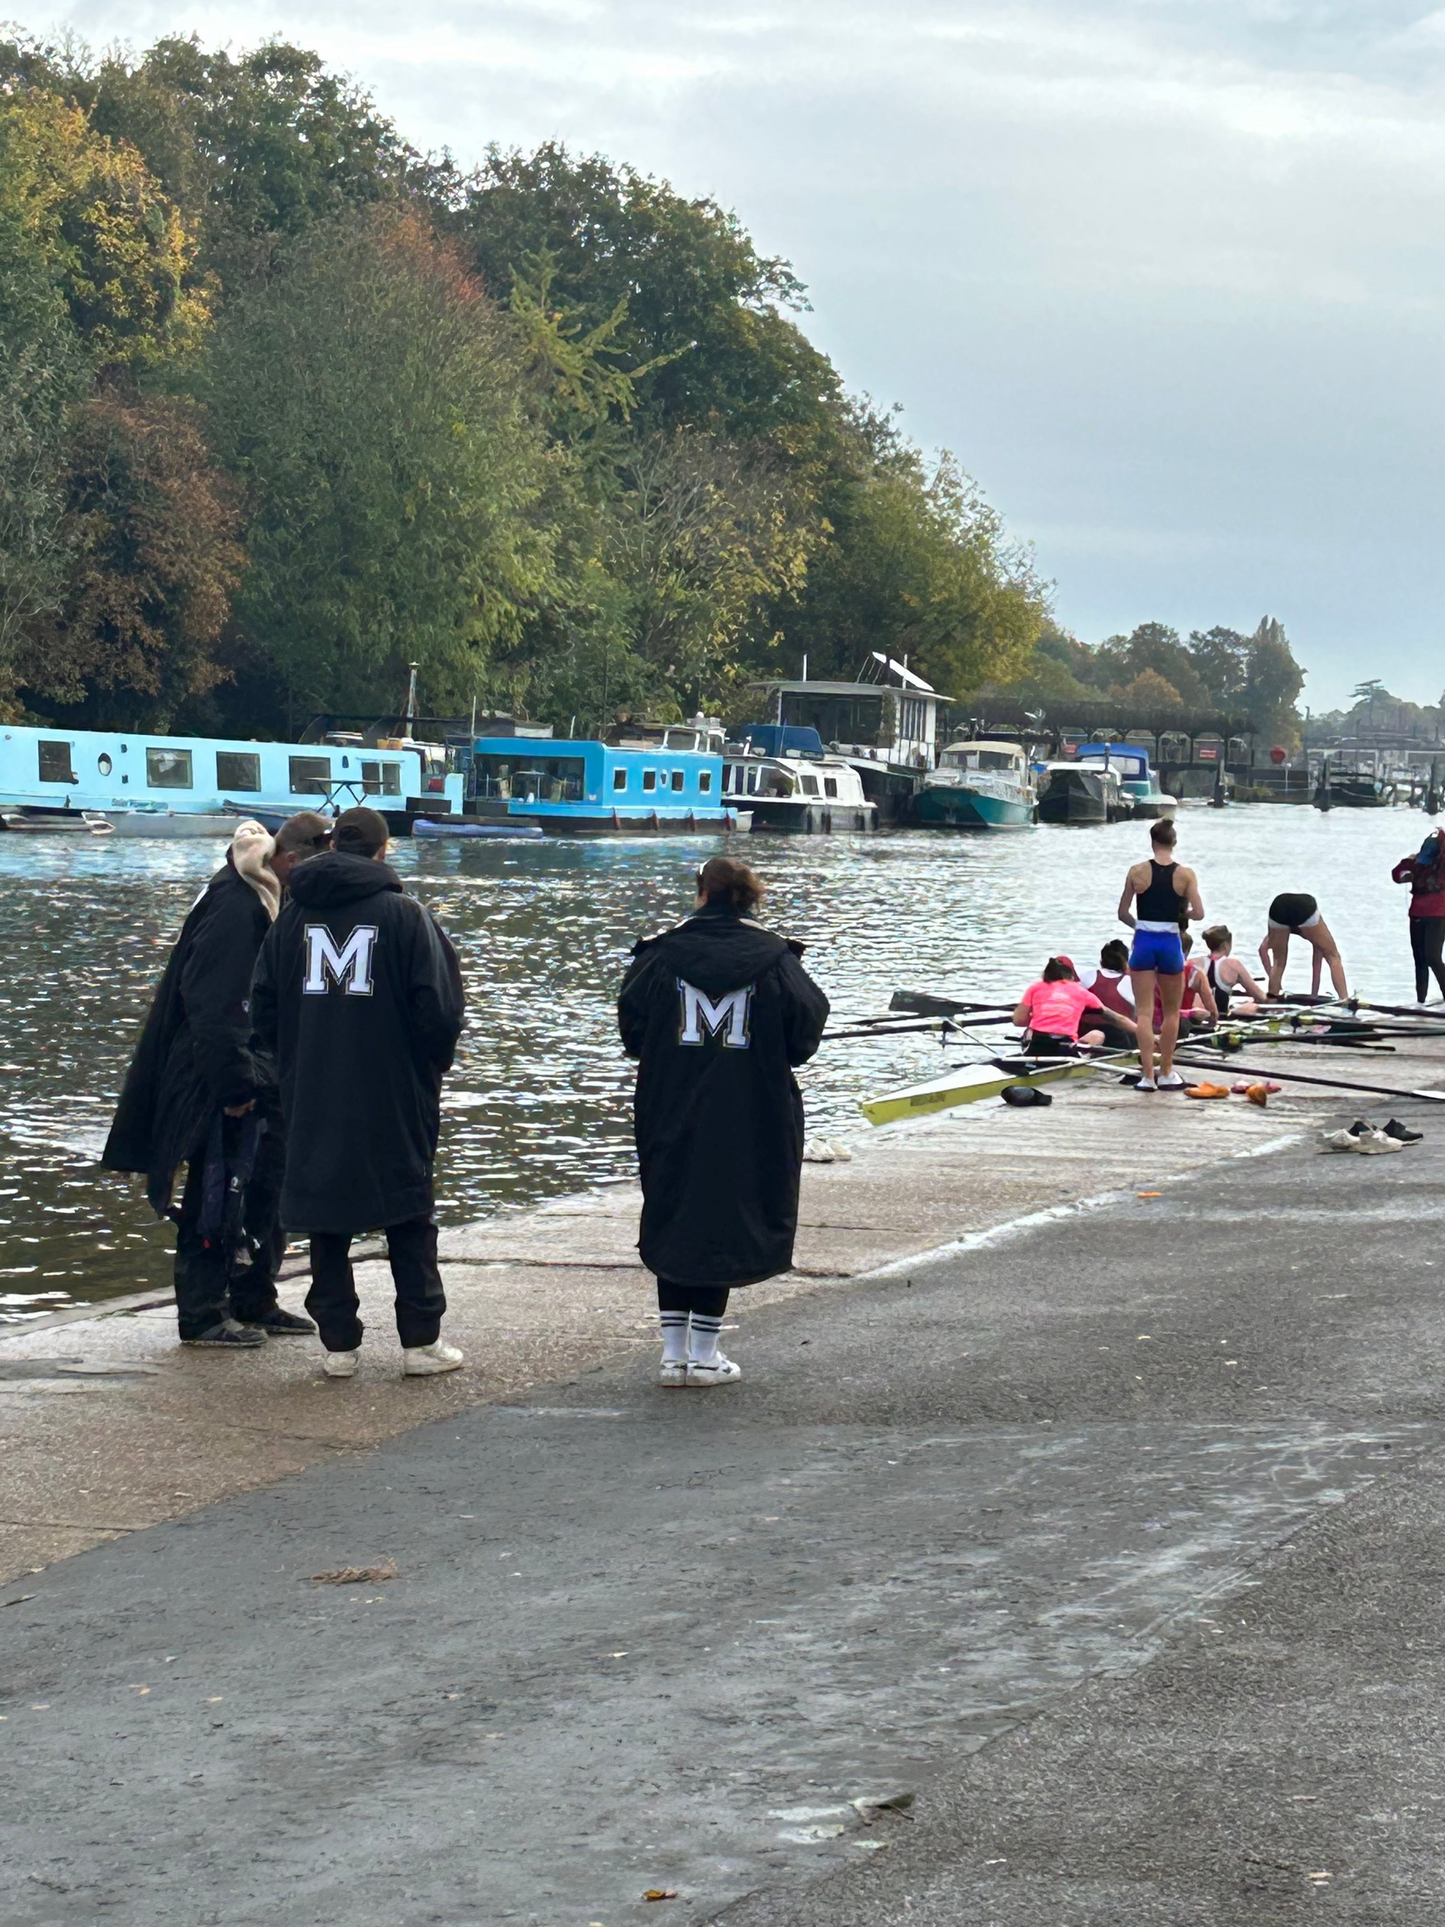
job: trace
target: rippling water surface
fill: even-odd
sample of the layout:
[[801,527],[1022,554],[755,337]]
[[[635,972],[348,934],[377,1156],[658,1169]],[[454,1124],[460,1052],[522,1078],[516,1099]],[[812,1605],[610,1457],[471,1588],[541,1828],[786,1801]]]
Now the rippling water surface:
[[[693,842],[398,845],[394,861],[410,887],[439,913],[461,950],[470,1001],[469,1025],[446,1094],[438,1192],[440,1221],[452,1224],[631,1173],[630,1068],[617,1045],[612,1001],[631,943],[685,912],[697,861],[720,846]],[[94,1163],[151,992],[184,914],[222,855],[221,845],[0,836],[0,1323],[34,1316],[70,1301],[152,1287],[168,1278],[169,1228],[155,1225],[136,1183],[100,1173]],[[756,839],[741,847],[769,883],[768,922],[808,942],[808,964],[843,1017],[882,1009],[895,986],[949,988],[973,998],[1014,997],[1055,948],[1083,961],[1120,930],[1114,915],[1125,867],[1148,847],[1141,824],[1086,829],[1042,828],[1005,836],[904,832],[854,838]],[[1208,915],[1228,920],[1251,963],[1270,897],[1281,888],[1315,892],[1342,946],[1352,987],[1384,1001],[1413,997],[1403,891],[1389,882],[1389,868],[1429,827],[1419,813],[1249,806],[1181,811],[1181,856],[1200,870]],[[812,1127],[854,1138],[867,1130],[854,1108],[860,1094],[933,1072],[939,1047],[925,1040],[895,1039],[829,1044],[801,1075]],[[1302,961],[1289,981],[1309,987]]]

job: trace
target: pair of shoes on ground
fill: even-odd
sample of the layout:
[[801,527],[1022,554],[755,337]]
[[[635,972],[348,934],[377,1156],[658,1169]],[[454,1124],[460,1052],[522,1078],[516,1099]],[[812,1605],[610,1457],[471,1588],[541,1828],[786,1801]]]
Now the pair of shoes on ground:
[[1366,1121],[1358,1119],[1344,1129],[1323,1135],[1322,1144],[1327,1149],[1371,1155],[1401,1151],[1409,1144],[1421,1141],[1424,1135],[1391,1118],[1382,1129],[1373,1127]]
[[316,1334],[316,1326],[309,1318],[286,1311],[278,1305],[272,1307],[258,1319],[242,1321],[227,1317],[215,1326],[193,1338],[183,1338],[181,1342],[189,1345],[228,1349],[254,1349],[264,1345],[268,1336],[303,1336]]
[[698,1389],[736,1382],[741,1379],[741,1371],[738,1365],[719,1351],[709,1361],[664,1361],[659,1370],[659,1384],[665,1387]]
[[807,1139],[804,1148],[803,1161],[823,1163],[837,1161],[851,1161],[854,1155],[849,1146],[840,1140],[819,1139]]
[[1176,1071],[1171,1071],[1155,1080],[1151,1078],[1146,1079],[1141,1073],[1134,1087],[1143,1093],[1180,1091],[1186,1089],[1186,1080]]
[[[428,1346],[403,1348],[403,1376],[430,1376],[451,1372],[461,1367],[465,1357],[460,1349],[439,1339]],[[326,1352],[323,1363],[323,1373],[330,1378],[350,1378],[358,1372],[361,1354],[360,1347],[351,1350]]]

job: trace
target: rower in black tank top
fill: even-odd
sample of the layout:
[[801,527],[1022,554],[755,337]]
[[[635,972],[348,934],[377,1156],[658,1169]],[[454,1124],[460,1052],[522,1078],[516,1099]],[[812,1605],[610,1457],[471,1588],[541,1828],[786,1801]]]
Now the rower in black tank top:
[[1162,864],[1150,858],[1151,881],[1144,891],[1137,893],[1135,907],[1136,918],[1142,924],[1156,924],[1180,926],[1182,901],[1174,886],[1177,863]]

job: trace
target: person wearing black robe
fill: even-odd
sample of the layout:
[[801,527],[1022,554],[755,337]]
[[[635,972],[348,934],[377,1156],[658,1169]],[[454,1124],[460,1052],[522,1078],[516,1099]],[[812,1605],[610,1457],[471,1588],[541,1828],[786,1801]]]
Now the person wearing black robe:
[[[127,1076],[101,1162],[106,1169],[145,1173],[152,1208],[177,1222],[175,1281],[180,1339],[189,1345],[255,1347],[269,1335],[310,1334],[315,1326],[278,1306],[275,1279],[285,1244],[277,1213],[284,1149],[272,1067],[249,1049],[249,986],[253,968],[293,864],[323,846],[330,824],[314,812],[301,812],[274,838],[256,822],[239,822],[225,861],[189,913],[167,963]],[[188,1169],[179,1208],[171,1202],[180,1165]]]
[[637,944],[619,995],[619,1023],[624,1049],[639,1060],[634,1117],[643,1199],[639,1246],[642,1262],[656,1277],[664,1343],[660,1382],[670,1386],[709,1386],[736,1381],[741,1370],[719,1350],[718,1337],[730,1290],[790,1269],[796,1230],[804,1135],[803,1105],[793,1070],[816,1052],[829,1011],[828,999],[801,967],[802,946],[766,930],[749,916],[763,890],[752,870],[730,858],[713,858],[700,871],[697,909],[680,927]]
[[378,812],[361,806],[337,817],[332,851],[300,866],[291,878],[289,900],[262,947],[250,993],[255,1044],[278,1063],[288,1143],[280,1212],[286,1226],[310,1234],[312,1282],[306,1303],[321,1332],[327,1376],[345,1378],[358,1370],[363,1329],[349,1254],[354,1234],[384,1228],[396,1293],[396,1319],[408,1376],[454,1370],[463,1354],[439,1338],[446,1302],[437,1259],[433,1175],[440,1123],[440,1092],[463,1025],[464,995],[456,953],[436,922],[386,863],[387,828]]

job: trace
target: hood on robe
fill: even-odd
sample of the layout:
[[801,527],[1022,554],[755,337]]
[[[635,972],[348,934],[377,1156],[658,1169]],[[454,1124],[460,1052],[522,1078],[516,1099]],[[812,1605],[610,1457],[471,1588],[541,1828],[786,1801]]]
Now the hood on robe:
[[279,912],[281,899],[281,884],[268,862],[275,850],[274,837],[258,822],[248,819],[239,823],[231,842],[229,855],[234,869],[258,896],[266,909],[269,920],[274,922]]

